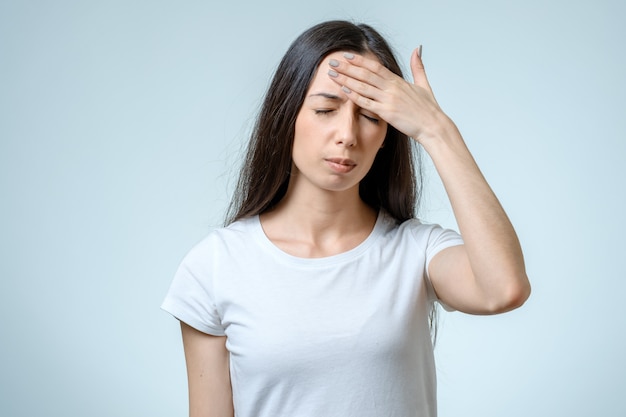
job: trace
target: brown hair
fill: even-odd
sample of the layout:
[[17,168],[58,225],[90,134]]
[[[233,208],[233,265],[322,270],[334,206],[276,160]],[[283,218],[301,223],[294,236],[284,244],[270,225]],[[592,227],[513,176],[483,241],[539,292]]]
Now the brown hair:
[[[292,162],[292,149],[296,119],[304,100],[306,92],[322,59],[329,54],[338,50],[359,53],[372,52],[385,67],[402,77],[402,72],[389,45],[377,31],[365,24],[355,24],[345,21],[329,21],[315,25],[300,35],[291,45],[283,57],[269,86],[248,145],[243,167],[226,216],[226,224],[267,211],[277,204],[286,193]],[[384,209],[399,222],[415,217],[422,185],[420,166],[414,162],[419,158],[418,148],[413,141],[389,125],[385,139],[385,145],[378,153],[369,172],[360,183],[359,189],[362,200],[376,210]]]

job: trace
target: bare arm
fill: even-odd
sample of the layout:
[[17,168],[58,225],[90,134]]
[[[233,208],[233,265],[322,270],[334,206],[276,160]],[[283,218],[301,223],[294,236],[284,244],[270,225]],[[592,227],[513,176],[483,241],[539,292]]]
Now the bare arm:
[[456,128],[451,123],[449,132],[442,132],[440,136],[450,135],[444,140],[435,140],[425,145],[443,181],[465,244],[443,250],[433,258],[428,269],[435,290],[442,301],[460,311],[475,314],[493,314],[507,311],[521,306],[530,294],[530,285],[526,275],[522,251],[515,231],[500,203],[484,178]]
[[496,197],[487,183],[466,146],[455,124],[443,113],[435,99],[426,77],[421,58],[416,49],[411,58],[411,67],[414,79],[413,85],[388,70],[377,61],[353,54],[344,55],[346,59],[332,69],[338,73],[331,78],[347,88],[346,94],[357,105],[376,114],[400,131],[418,141],[432,158],[448,194],[465,245],[445,249],[434,257],[429,266],[429,274],[435,290],[441,300],[457,310],[475,314],[492,314],[507,311],[520,306],[530,295],[530,285],[526,275],[522,251],[514,229]]
[[189,417],[234,417],[229,365],[229,355],[225,346],[226,338],[205,334],[181,322],[181,328],[187,369],[189,397]]

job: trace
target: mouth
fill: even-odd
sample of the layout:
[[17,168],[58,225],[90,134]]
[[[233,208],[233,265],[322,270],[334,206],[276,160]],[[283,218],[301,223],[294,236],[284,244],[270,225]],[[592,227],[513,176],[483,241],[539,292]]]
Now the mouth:
[[340,158],[326,158],[325,161],[332,170],[339,173],[345,173],[349,172],[356,167],[357,163],[350,159]]

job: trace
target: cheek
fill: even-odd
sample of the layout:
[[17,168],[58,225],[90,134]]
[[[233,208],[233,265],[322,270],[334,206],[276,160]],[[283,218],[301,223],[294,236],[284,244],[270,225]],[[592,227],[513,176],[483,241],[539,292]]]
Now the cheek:
[[316,126],[315,121],[309,114],[302,114],[302,110],[298,115],[295,122],[294,129],[294,139],[298,137],[305,137],[309,136],[312,132],[316,130]]
[[371,125],[364,131],[367,142],[374,148],[380,148],[384,143],[387,132],[387,124],[382,125]]
[[293,139],[294,148],[298,144],[302,142],[307,142],[303,140],[303,136],[305,136],[308,129],[306,121],[298,114],[294,127],[294,141]]
[[312,154],[313,150],[312,148],[313,142],[311,136],[311,128],[310,124],[306,119],[299,116],[296,120],[294,132],[294,137],[291,154],[293,162],[300,164],[306,162],[306,156]]

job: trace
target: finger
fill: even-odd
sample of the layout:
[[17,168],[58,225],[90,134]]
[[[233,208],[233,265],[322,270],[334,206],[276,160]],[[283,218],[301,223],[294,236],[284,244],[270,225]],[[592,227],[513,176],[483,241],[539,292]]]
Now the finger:
[[344,53],[345,60],[330,59],[329,63],[330,67],[337,72],[351,78],[378,88],[383,88],[385,81],[379,74],[380,70],[376,64],[368,60],[364,60],[363,57],[349,53]]
[[360,55],[347,52],[343,54],[343,55],[347,62],[352,66],[363,68],[376,75],[384,80],[394,79],[392,78],[396,75],[383,65],[377,60],[365,57]]
[[411,70],[413,76],[414,84],[424,88],[430,90],[430,87],[426,75],[424,66],[421,55],[422,55],[422,47],[421,45],[413,51],[410,62]]
[[328,72],[329,77],[340,86],[346,88],[350,91],[354,91],[360,95],[369,99],[378,100],[382,98],[383,91],[370,83],[357,79],[339,72],[339,67],[332,67]]
[[368,111],[374,114],[378,115],[381,108],[380,103],[373,99],[358,93],[357,91],[351,89],[344,85],[341,88],[348,98],[350,100],[356,104],[360,108]]

